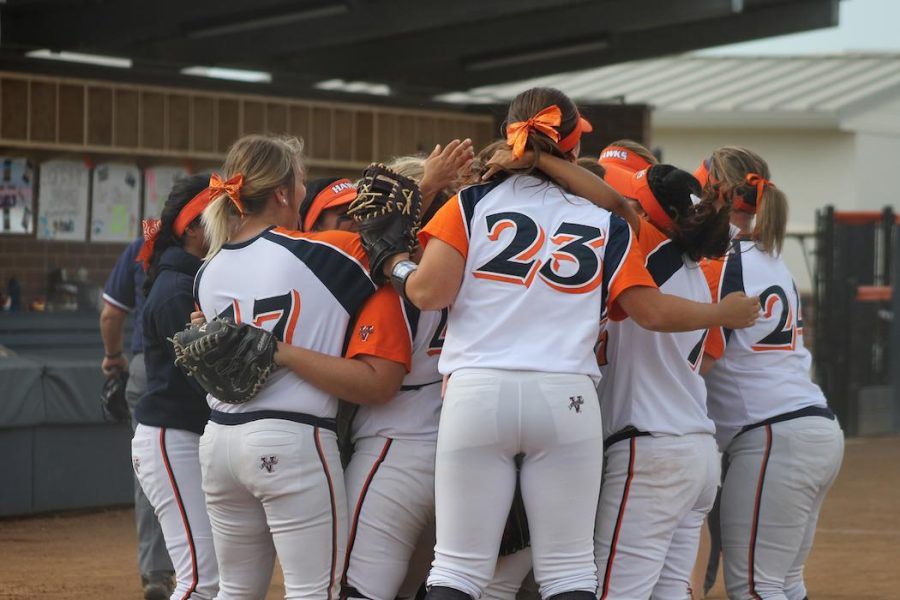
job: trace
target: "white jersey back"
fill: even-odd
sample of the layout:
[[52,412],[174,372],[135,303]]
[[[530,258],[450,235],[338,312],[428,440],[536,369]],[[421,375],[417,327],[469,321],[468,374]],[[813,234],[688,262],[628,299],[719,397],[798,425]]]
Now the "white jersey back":
[[[598,354],[602,375],[598,390],[603,418],[604,438],[629,426],[651,434],[680,435],[695,433],[714,433],[716,427],[707,415],[705,384],[699,370],[707,334],[707,330],[673,333],[662,333],[646,330],[630,318],[617,322],[610,322],[601,338]],[[643,221],[639,237],[640,245],[646,257],[646,267],[662,292],[699,302],[711,303],[711,295],[704,275],[698,264],[682,255],[671,240],[648,223]]]
[[442,379],[438,369],[438,363],[443,345],[447,322],[448,310],[432,311],[420,311],[409,303],[404,303],[404,310],[412,338],[412,366],[405,378],[397,395],[386,404],[379,406],[362,405],[357,409],[352,426],[352,438],[354,442],[360,438],[376,436],[417,441],[436,440],[440,416]]
[[425,243],[433,236],[455,247],[466,258],[464,279],[449,314],[447,335],[440,361],[440,372],[446,374],[468,367],[583,374],[599,377],[599,371],[592,350],[609,305],[614,318],[621,318],[614,302],[619,293],[633,285],[653,285],[633,238],[632,230],[623,220],[579,197],[567,195],[557,186],[531,176],[513,176],[504,180],[466,188],[442,207],[420,234]]
[[[286,343],[341,357],[347,337],[348,323],[377,288],[367,273],[366,259],[356,235],[343,232],[300,233],[278,228],[271,228],[243,243],[226,245],[198,273],[195,280],[195,296],[207,320],[224,315],[266,329]],[[286,369],[279,369],[272,374],[265,386],[252,401],[244,404],[226,404],[209,395],[208,400],[212,410],[231,413],[267,410],[297,412],[325,418],[336,417],[337,400]]]
[[711,331],[707,351],[713,358],[718,358],[715,367],[706,375],[709,413],[717,425],[717,439],[723,448],[742,427],[809,406],[826,406],[827,402],[821,390],[810,378],[811,355],[803,344],[803,325],[800,301],[792,276],[781,258],[772,256],[758,249],[755,242],[735,240],[725,260],[707,261],[703,265],[710,287],[718,300],[735,291],[743,291],[749,296],[759,296],[762,314],[753,327],[737,330],[718,329]]

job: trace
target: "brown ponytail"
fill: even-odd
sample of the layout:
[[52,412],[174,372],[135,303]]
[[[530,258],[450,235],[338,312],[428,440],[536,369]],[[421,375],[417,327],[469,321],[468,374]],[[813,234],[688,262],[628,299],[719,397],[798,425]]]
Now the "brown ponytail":
[[[753,231],[753,238],[760,249],[769,254],[776,256],[781,253],[786,233],[788,214],[788,205],[785,193],[769,181],[771,176],[769,166],[761,156],[746,148],[726,146],[718,149],[710,156],[709,167],[709,183],[704,191],[704,199],[710,198],[715,200],[720,198],[730,205],[733,211],[755,214],[755,223]],[[763,181],[755,184],[748,182],[748,176],[755,176]]]

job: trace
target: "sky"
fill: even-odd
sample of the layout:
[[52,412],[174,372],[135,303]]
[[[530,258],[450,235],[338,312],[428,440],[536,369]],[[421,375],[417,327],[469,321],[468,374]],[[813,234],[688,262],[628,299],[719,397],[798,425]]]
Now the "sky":
[[839,26],[797,34],[774,37],[756,41],[713,48],[697,52],[702,55],[769,54],[810,54],[852,52],[900,52],[900,0],[841,0]]

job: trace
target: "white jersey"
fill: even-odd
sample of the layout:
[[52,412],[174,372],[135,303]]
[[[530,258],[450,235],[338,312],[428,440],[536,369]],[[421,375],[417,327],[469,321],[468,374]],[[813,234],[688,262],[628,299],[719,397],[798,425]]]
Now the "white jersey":
[[[695,433],[714,433],[716,427],[707,415],[705,384],[699,370],[707,334],[707,330],[673,333],[662,333],[646,330],[630,319],[609,323],[598,347],[598,361],[601,365],[602,379],[598,388],[603,418],[604,438],[629,426],[650,434],[683,435]],[[646,267],[662,292],[695,301],[709,303],[712,298],[703,273],[698,264],[683,256],[672,241],[649,223],[642,222],[638,240],[646,259]]]
[[432,311],[420,311],[409,303],[404,303],[404,314],[412,339],[412,366],[405,378],[397,395],[386,404],[378,406],[360,405],[356,411],[352,425],[352,438],[354,442],[362,438],[375,436],[416,441],[436,440],[440,415],[442,378],[438,370],[438,362],[443,344],[447,322],[448,310]]
[[755,242],[735,240],[725,259],[705,262],[703,266],[712,294],[718,301],[735,290],[760,298],[762,314],[754,326],[738,330],[712,329],[706,352],[718,361],[706,377],[709,413],[717,425],[717,438],[722,448],[745,426],[809,406],[827,406],[822,390],[810,378],[811,355],[803,344],[803,325],[800,301],[792,276],[781,258],[772,256],[758,249]]
[[579,197],[565,194],[558,186],[530,176],[516,175],[500,181],[465,188],[443,206],[420,234],[424,244],[433,236],[455,247],[465,258],[465,275],[449,316],[447,334],[439,365],[441,373],[448,374],[466,367],[582,374],[598,378],[599,372],[592,350],[608,311],[613,318],[623,318],[614,302],[621,292],[634,285],[654,285],[644,266],[631,229],[625,221]]
[[[198,271],[195,281],[195,296],[207,321],[222,315],[272,331],[283,342],[335,356],[342,356],[349,323],[377,288],[368,275],[365,255],[355,234],[334,231],[310,234],[271,227],[251,240],[236,244],[228,244]],[[286,369],[279,369],[272,374],[265,386],[252,401],[244,404],[226,404],[209,395],[208,401],[212,410],[231,413],[270,410],[304,413],[323,418],[336,417],[337,400]]]

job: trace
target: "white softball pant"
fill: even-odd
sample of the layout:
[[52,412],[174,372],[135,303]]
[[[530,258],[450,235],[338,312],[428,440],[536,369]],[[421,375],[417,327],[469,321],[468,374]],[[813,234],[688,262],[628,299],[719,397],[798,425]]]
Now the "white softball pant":
[[285,598],[330,600],[337,597],[337,583],[346,537],[346,497],[335,431],[302,423],[273,418],[265,418],[241,424],[227,425],[209,422],[199,444],[203,483],[220,570],[220,590],[218,600],[257,600],[266,597],[277,553],[284,574]]
[[434,518],[434,485],[435,441],[412,441],[369,436],[356,441],[352,458],[345,472],[350,524],[342,582],[342,597],[376,600],[395,600],[406,577],[414,551],[422,533],[429,528]]
[[449,381],[442,409],[436,459],[436,536],[435,559],[427,584],[456,589],[478,599],[491,580],[496,565],[501,538],[513,498],[516,476],[515,455],[524,453],[520,477],[521,489],[530,528],[535,577],[544,599],[568,591],[596,591],[596,579],[592,535],[602,470],[602,435],[600,410],[594,386],[589,376],[485,369],[465,369],[455,372]]
[[803,577],[803,566],[813,542],[817,520],[824,499],[839,471],[843,456],[843,434],[837,421],[819,416],[808,416],[757,427],[735,437],[725,451],[728,464],[722,491],[720,517],[726,588],[730,599],[754,599],[801,600],[807,595]]
[[176,576],[176,586],[171,596],[172,600],[205,600],[213,598],[217,592],[219,579],[211,529],[201,486],[200,462],[198,453],[199,435],[188,431],[150,426],[138,424],[132,443],[133,467],[142,489],[157,515]]
[[681,436],[639,436],[626,438],[610,445],[606,451],[605,473],[600,497],[595,538],[599,586],[598,597],[603,600],[687,600],[691,598],[690,577],[697,555],[701,528],[705,517],[713,505],[720,478],[720,461],[714,437],[710,434],[692,434]]
[[502,556],[498,559],[493,577],[483,592],[482,600],[515,600],[523,582],[532,569],[532,549],[528,547],[509,555]]

